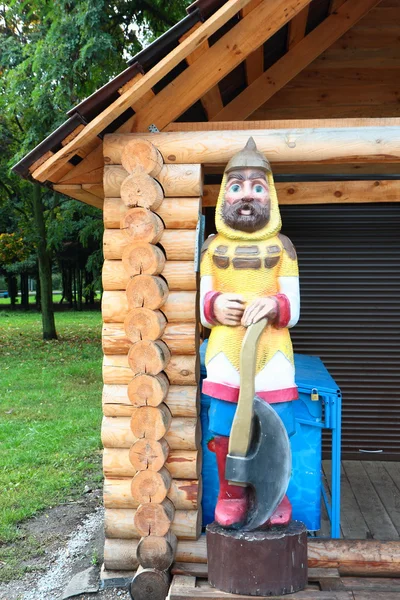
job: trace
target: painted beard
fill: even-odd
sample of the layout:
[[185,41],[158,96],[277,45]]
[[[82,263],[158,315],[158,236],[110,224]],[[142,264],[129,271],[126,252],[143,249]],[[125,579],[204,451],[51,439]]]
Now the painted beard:
[[249,233],[255,232],[263,228],[268,222],[270,218],[270,208],[269,204],[263,205],[253,199],[245,199],[230,205],[225,201],[223,205],[221,215],[224,221],[229,227]]

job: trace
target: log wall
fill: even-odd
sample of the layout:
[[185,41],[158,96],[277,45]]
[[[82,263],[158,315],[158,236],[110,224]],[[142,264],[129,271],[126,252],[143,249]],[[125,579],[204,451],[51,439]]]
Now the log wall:
[[104,212],[103,323],[102,341],[104,354],[103,369],[103,422],[102,427],[106,545],[107,563],[115,570],[126,570],[126,560],[119,555],[113,540],[133,540],[135,566],[146,569],[167,570],[174,560],[178,540],[197,540],[201,531],[201,463],[197,358],[198,334],[196,319],[196,297],[197,281],[195,269],[196,230],[202,192],[202,170],[200,164],[165,165],[161,153],[147,140],[137,138],[127,144],[120,156],[120,164],[105,165],[104,174]]

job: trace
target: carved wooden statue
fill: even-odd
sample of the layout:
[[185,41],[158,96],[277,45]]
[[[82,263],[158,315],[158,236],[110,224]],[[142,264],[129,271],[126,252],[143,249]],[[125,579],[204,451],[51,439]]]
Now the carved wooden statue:
[[[216,209],[217,235],[208,238],[203,247],[201,265],[200,304],[203,325],[212,329],[206,355],[207,376],[203,384],[203,392],[212,397],[209,414],[210,430],[215,436],[210,445],[216,454],[220,485],[215,515],[216,524],[226,529],[245,530],[287,528],[291,520],[291,505],[285,494],[289,479],[291,458],[288,438],[295,430],[292,401],[298,398],[294,375],[294,361],[289,329],[298,322],[300,308],[298,269],[295,249],[289,239],[280,233],[281,221],[273,178],[269,163],[250,137],[244,149],[232,157],[225,170]],[[210,576],[210,582],[229,591],[254,594],[254,589],[226,587],[212,581]],[[263,593],[285,593],[287,582],[281,587],[265,587]],[[208,530],[209,560],[213,552],[209,542],[215,531],[212,525]],[[294,534],[305,538],[304,526]],[[261,541],[265,545],[265,531]]]

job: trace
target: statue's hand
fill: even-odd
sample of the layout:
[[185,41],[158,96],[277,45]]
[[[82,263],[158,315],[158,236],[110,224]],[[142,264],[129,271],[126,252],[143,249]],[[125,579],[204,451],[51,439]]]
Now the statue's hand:
[[230,293],[222,294],[217,297],[214,304],[214,314],[219,324],[231,326],[236,326],[240,325],[241,319],[244,312],[244,301],[241,295]]
[[275,319],[278,313],[278,301],[272,297],[262,297],[256,299],[246,307],[241,320],[241,324],[246,327],[259,321],[264,318],[268,318],[271,322]]

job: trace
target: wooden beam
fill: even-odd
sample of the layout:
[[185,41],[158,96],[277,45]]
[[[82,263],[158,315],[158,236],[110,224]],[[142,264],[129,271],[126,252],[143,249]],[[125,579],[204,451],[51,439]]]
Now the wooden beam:
[[304,37],[305,35],[309,11],[309,6],[307,6],[290,21],[288,34],[287,49],[289,50],[296,46]]
[[172,82],[157,94],[153,101],[142,111],[135,115],[134,131],[146,131],[151,124],[156,125],[160,131],[178,117],[209,90],[282,27],[311,1],[309,0],[270,0],[262,3],[239,22],[210,48],[208,52],[196,60],[194,64],[182,73]]
[[[287,183],[279,182],[275,184],[280,205],[341,204],[366,203],[400,202],[400,181],[386,180],[378,180],[374,181],[316,182],[295,182]],[[215,207],[220,189],[218,184],[204,186],[202,207]]]
[[64,185],[54,185],[53,188],[56,191],[60,193],[87,204],[95,207],[101,209],[103,208],[103,201],[97,196],[84,189],[83,189],[81,185]]
[[[400,127],[349,127],[339,128],[224,131],[217,131],[213,134],[209,131],[157,133],[157,147],[163,156],[165,163],[198,164],[226,164],[233,155],[245,146],[249,136],[253,136],[260,151],[265,153],[272,164],[287,163],[339,164],[354,163],[400,163]],[[154,141],[154,134],[125,134],[110,134],[104,137],[104,154],[107,164],[121,164],[121,152],[134,136]]]
[[[152,89],[145,93],[130,106],[136,112],[142,109],[146,104],[152,100],[155,95]],[[127,90],[131,89],[134,85],[144,77],[144,74],[138,72],[134,77],[121,87],[118,91],[120,95],[124,94]]]
[[[215,85],[201,97],[201,102],[207,117],[209,120],[216,114],[222,110],[223,106],[221,95],[218,85]],[[207,52],[209,48],[209,42],[207,40],[197,48],[194,52],[187,56],[186,61],[189,66],[193,64],[196,60]],[[188,32],[181,37],[179,41],[181,43],[191,34],[193,30],[197,29],[201,26],[199,22]]]
[[223,109],[213,120],[217,121],[226,120],[243,120],[250,116],[253,112],[267,101],[346,32],[372,8],[378,4],[381,0],[347,0],[343,6],[329,16],[315,29],[266,71]]
[[160,61],[134,85],[128,89],[116,100],[86,126],[84,130],[73,140],[37,169],[33,174],[33,178],[42,182],[49,180],[50,176],[78,152],[80,147],[91,140],[100,133],[119,116],[139,99],[185,58],[243,8],[251,0],[228,0],[225,4],[196,30],[192,35]]
[[173,122],[164,129],[163,133],[170,132],[216,131],[230,131],[253,130],[257,129],[264,130],[276,129],[331,128],[356,127],[390,127],[400,126],[400,117],[383,117],[381,118],[369,118],[303,119],[270,120],[240,121],[202,122]]
[[[258,48],[247,57],[245,63],[246,73],[246,77],[247,85],[251,84],[255,80],[263,73],[264,69],[264,48],[262,44],[259,48]],[[262,2],[262,0],[252,0],[247,6],[240,11],[240,15],[242,19]]]
[[346,1],[347,0],[331,0],[330,3],[329,10],[329,14],[331,14],[340,8]]

